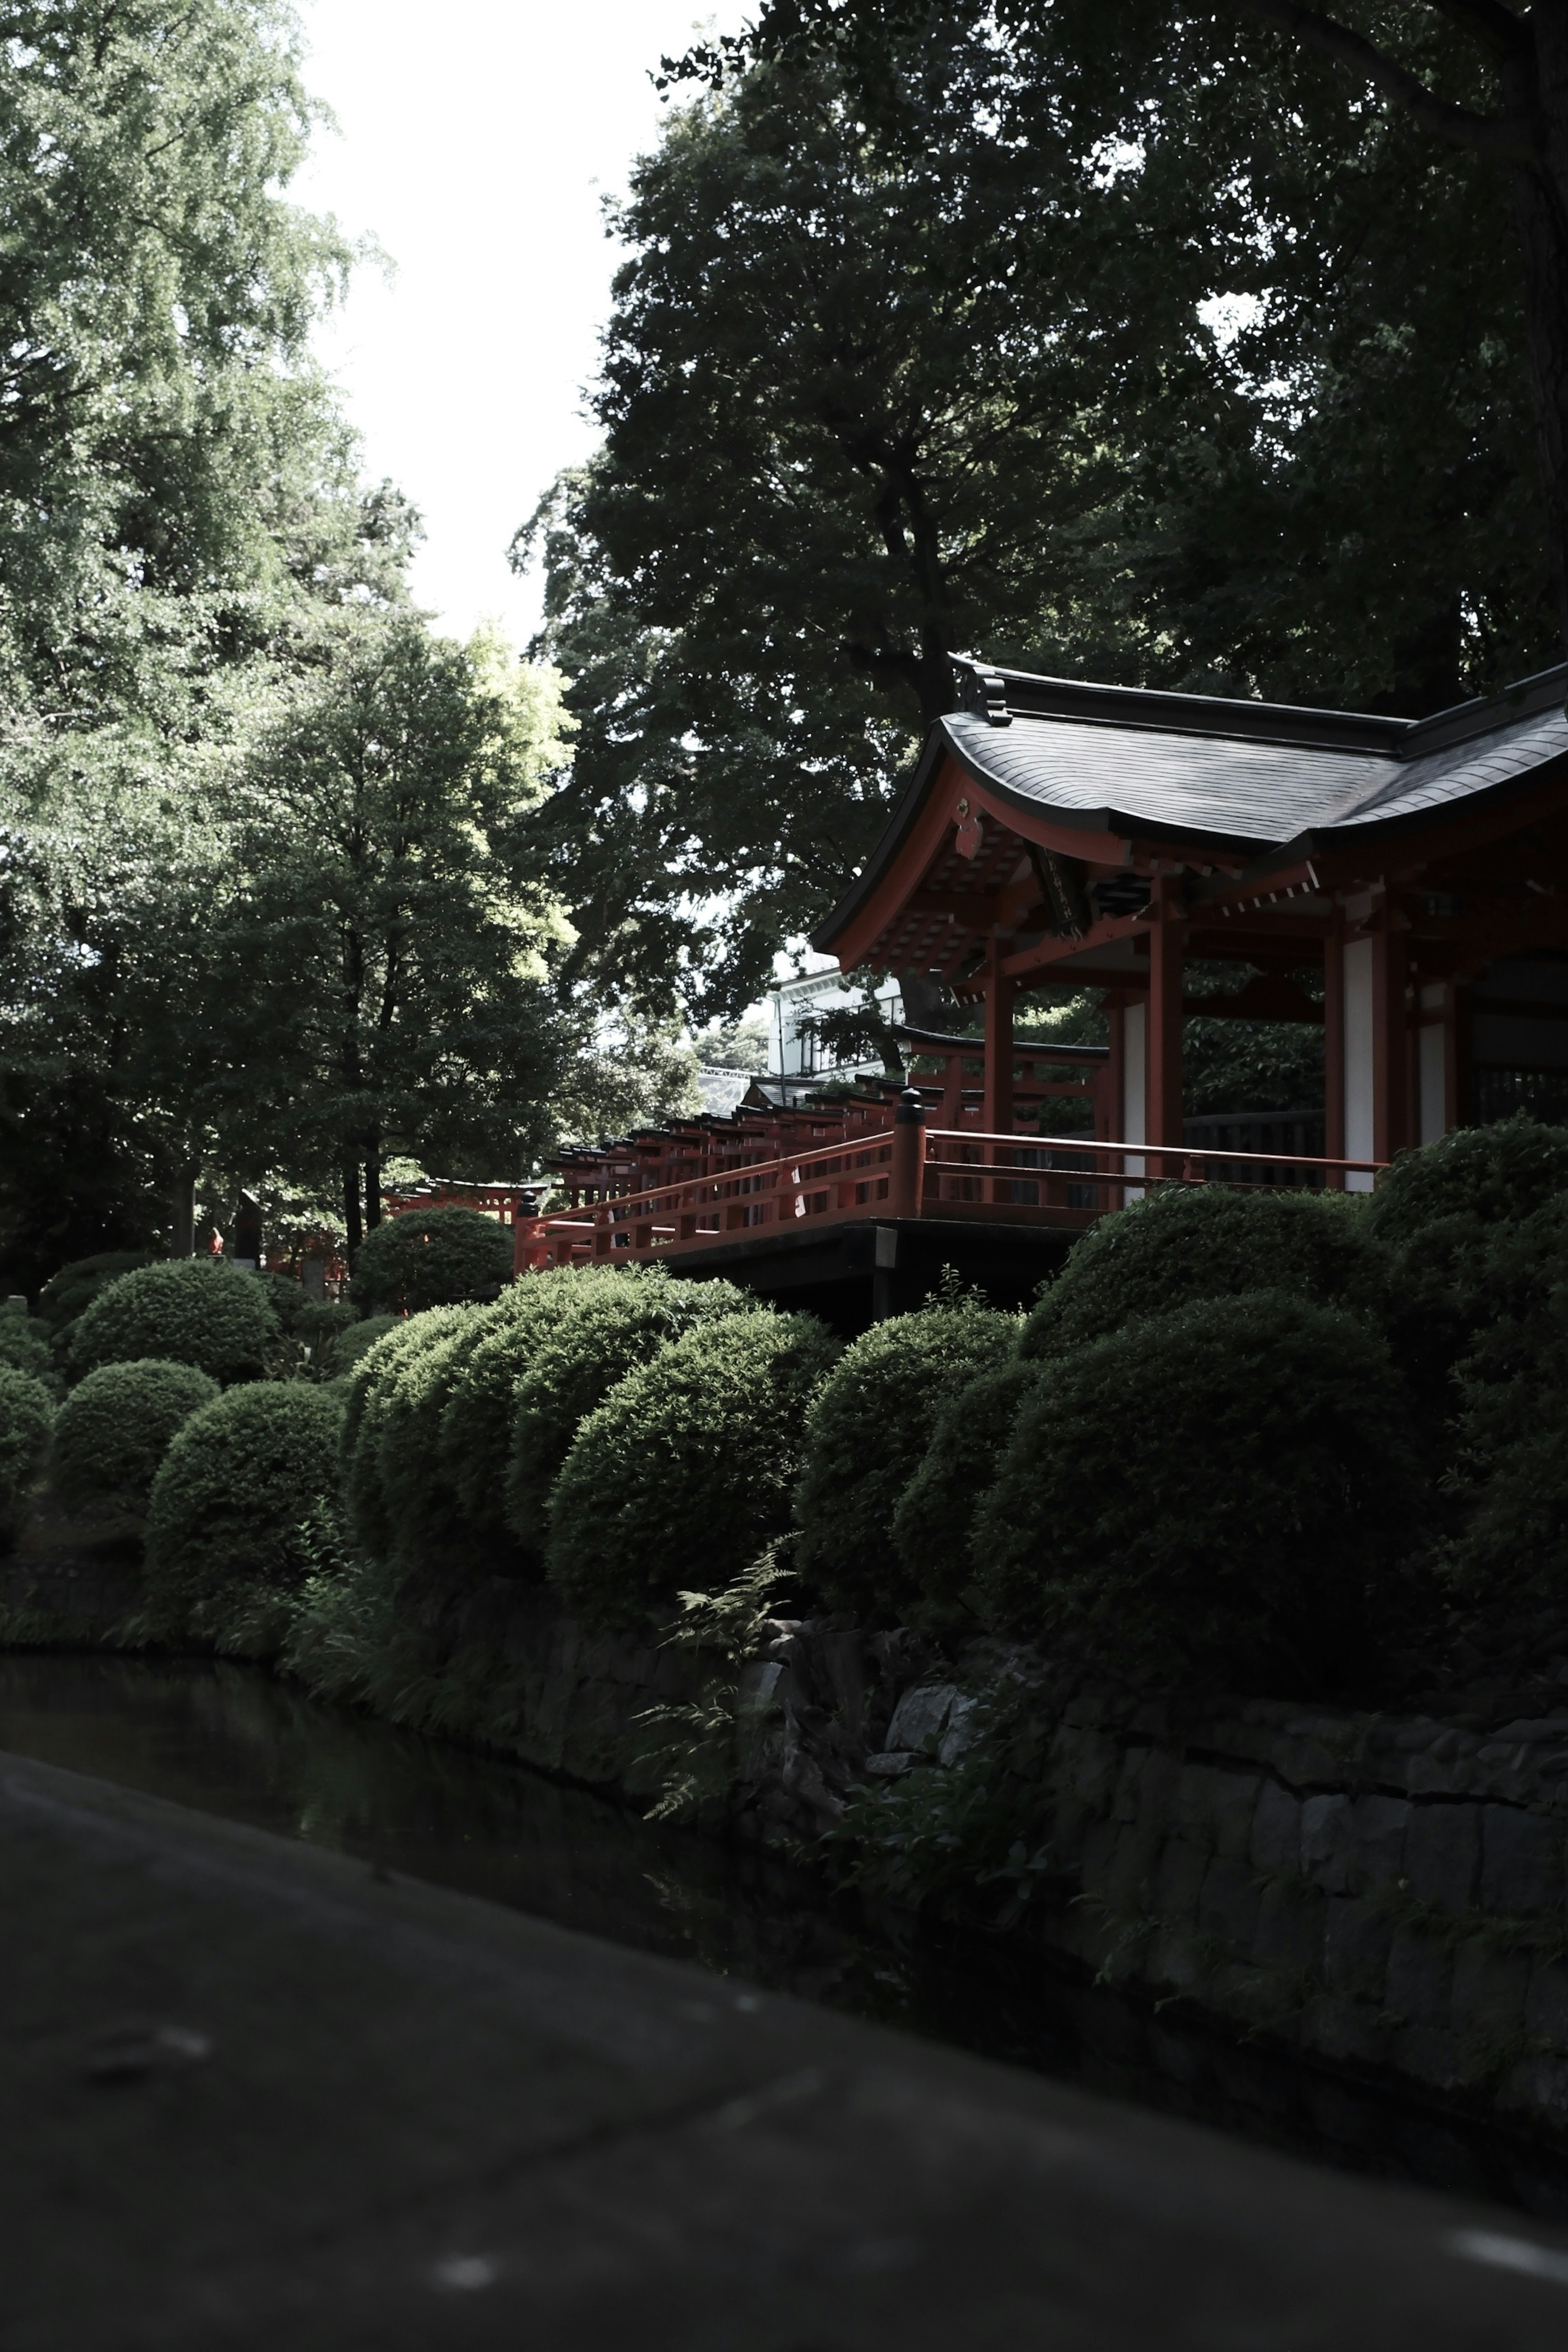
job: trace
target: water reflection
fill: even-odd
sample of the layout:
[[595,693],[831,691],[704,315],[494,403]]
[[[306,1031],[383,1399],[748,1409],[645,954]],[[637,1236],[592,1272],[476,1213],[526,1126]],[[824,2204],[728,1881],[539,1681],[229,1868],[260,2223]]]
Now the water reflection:
[[1568,2157],[1530,2141],[1312,2068],[1058,1973],[1019,1944],[941,1932],[828,1889],[805,1871],[664,1825],[515,1766],[317,1703],[256,1669],[226,1664],[0,1652],[0,1748],[359,1857],[645,1950],[681,1958],[1341,2166],[1511,2204],[1552,2220],[1568,2219]]

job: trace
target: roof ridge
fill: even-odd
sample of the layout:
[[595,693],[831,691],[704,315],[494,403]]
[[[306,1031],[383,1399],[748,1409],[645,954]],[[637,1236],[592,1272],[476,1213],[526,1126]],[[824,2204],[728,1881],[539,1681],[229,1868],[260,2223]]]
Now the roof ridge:
[[952,657],[963,685],[968,682],[963,710],[994,724],[1009,724],[1014,717],[1068,719],[1085,723],[1366,752],[1392,758],[1403,757],[1405,739],[1420,722],[1378,714],[1358,713],[1321,707],[1281,705],[1237,697],[1230,698],[1062,678],[1016,670],[965,656]]

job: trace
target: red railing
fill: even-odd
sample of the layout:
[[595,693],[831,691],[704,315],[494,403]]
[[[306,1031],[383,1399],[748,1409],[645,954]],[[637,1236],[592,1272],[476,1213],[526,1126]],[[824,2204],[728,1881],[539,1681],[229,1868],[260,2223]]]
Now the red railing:
[[1350,1177],[1373,1184],[1384,1164],[1373,1160],[1216,1150],[1063,1137],[978,1134],[970,1129],[930,1129],[900,1111],[897,1124],[878,1133],[721,1172],[695,1176],[602,1202],[588,1211],[534,1220],[519,1236],[519,1267],[662,1257],[737,1244],[766,1234],[798,1234],[860,1219],[930,1217],[1083,1228],[1110,1209],[1164,1186],[1216,1183],[1227,1188],[1300,1189],[1308,1185],[1344,1188]]

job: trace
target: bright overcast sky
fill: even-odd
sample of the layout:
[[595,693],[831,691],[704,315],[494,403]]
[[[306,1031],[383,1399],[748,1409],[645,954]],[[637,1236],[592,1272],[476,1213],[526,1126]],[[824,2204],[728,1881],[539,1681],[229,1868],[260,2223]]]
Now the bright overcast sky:
[[308,84],[336,115],[340,131],[319,133],[314,159],[293,189],[300,203],[334,214],[351,237],[373,236],[395,266],[390,280],[363,266],[344,312],[321,331],[319,348],[342,382],[373,478],[392,476],[423,512],[427,537],[416,566],[415,593],[447,629],[465,635],[480,617],[496,617],[521,644],[537,625],[538,583],[516,581],[506,565],[507,544],[558,471],[586,455],[595,437],[580,414],[619,250],[603,236],[600,197],[623,189],[629,160],[656,142],[663,108],[647,78],[661,55],[686,48],[696,23],[737,30],[747,11],[731,1],[707,10],[676,0],[450,0],[436,16],[408,0],[303,0]]

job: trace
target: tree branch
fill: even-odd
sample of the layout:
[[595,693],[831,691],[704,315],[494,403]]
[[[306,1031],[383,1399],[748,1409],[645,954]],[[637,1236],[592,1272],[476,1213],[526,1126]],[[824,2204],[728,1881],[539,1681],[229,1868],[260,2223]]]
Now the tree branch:
[[[1509,163],[1533,161],[1536,146],[1529,124],[1516,117],[1483,114],[1440,99],[1419,78],[1352,28],[1294,0],[1232,0],[1290,38],[1356,70],[1367,83],[1402,108],[1426,130],[1451,143]],[[1457,0],[1457,5],[1476,6],[1476,0]]]
[[1431,0],[1431,4],[1458,25],[1501,63],[1530,55],[1533,45],[1527,24],[1505,0]]

